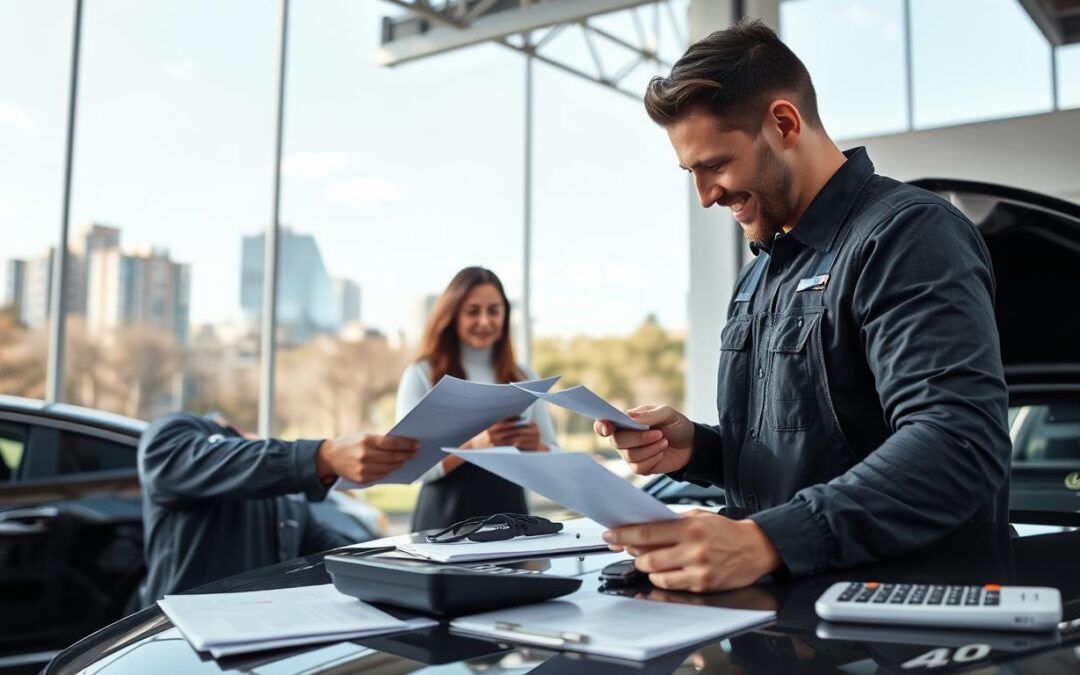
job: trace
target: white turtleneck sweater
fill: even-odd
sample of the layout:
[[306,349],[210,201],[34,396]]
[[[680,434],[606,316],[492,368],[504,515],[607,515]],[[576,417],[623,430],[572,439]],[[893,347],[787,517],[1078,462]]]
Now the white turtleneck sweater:
[[[396,420],[399,421],[432,389],[430,364],[426,361],[417,361],[407,367],[400,380],[396,403]],[[495,372],[491,348],[480,350],[462,345],[461,351],[462,364],[467,380],[482,383],[495,383]],[[538,424],[541,442],[553,449],[557,446],[554,425],[543,403],[539,401],[527,409],[522,415],[525,421]],[[420,482],[427,483],[440,479],[446,474],[440,461],[420,477]],[[536,375],[530,368],[517,364],[529,379],[537,379]]]

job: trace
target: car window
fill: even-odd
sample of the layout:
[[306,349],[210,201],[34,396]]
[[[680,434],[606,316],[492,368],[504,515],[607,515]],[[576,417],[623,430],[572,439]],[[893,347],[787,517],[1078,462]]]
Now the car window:
[[73,432],[61,432],[57,458],[57,474],[83,473],[136,468],[136,453],[133,447]]
[[25,453],[25,431],[18,427],[6,425],[0,425],[0,483],[14,481],[17,477],[19,467]]
[[1013,464],[1023,463],[1027,464],[1076,461],[1080,463],[1080,402],[1065,402],[1040,405],[1015,407],[1016,413],[1012,420],[1010,431],[1013,441]]

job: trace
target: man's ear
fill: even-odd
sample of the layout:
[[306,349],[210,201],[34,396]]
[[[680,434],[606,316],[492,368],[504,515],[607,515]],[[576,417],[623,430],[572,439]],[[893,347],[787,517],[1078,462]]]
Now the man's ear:
[[770,104],[765,121],[767,129],[776,135],[782,146],[786,149],[793,148],[797,143],[804,127],[804,123],[796,106],[786,99],[777,99]]

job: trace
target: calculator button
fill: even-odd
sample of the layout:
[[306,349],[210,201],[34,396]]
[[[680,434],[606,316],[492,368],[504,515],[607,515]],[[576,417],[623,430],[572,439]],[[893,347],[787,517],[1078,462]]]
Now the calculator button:
[[951,586],[947,588],[946,605],[957,605],[961,604],[963,587]]
[[862,583],[852,583],[838,596],[838,601],[843,602],[851,601],[862,588]]
[[981,587],[968,587],[965,597],[964,605],[976,605],[980,604],[982,589]]
[[946,590],[946,586],[936,585],[931,588],[927,604],[932,605],[939,605],[944,601]]
[[855,601],[860,603],[864,603],[870,600],[870,598],[875,594],[875,589],[868,586],[856,597]]
[[928,586],[924,585],[915,586],[907,604],[921,604],[925,601],[928,590]]

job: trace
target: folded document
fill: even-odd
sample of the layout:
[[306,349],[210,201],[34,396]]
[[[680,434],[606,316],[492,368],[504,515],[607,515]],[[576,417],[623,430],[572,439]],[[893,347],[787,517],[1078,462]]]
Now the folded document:
[[236,593],[167,595],[157,603],[169,619],[196,650],[209,652],[215,657],[274,648],[408,631],[435,625],[435,621],[428,619],[402,621],[353,597],[338,592],[331,583],[315,586]]

